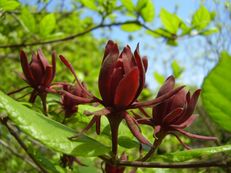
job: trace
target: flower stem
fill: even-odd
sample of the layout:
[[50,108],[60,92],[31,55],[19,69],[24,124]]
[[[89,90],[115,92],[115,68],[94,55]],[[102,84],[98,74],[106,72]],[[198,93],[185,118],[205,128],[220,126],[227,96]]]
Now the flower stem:
[[111,130],[112,144],[112,160],[116,160],[117,156],[118,148],[118,134],[119,126],[122,120],[121,115],[119,114],[110,114],[108,117],[108,118],[110,125]]
[[153,154],[162,142],[162,141],[166,135],[166,134],[160,131],[157,135],[156,133],[156,137],[157,137],[154,142],[152,147],[151,148],[145,156],[138,161],[143,161],[143,162],[149,159]]

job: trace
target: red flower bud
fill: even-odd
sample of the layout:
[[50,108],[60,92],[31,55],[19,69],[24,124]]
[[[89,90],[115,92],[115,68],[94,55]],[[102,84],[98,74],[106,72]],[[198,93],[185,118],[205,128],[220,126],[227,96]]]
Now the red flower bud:
[[52,66],[49,64],[47,60],[43,54],[41,49],[39,49],[37,53],[32,55],[32,59],[30,63],[28,63],[28,59],[25,53],[21,49],[20,54],[21,65],[22,67],[24,76],[23,77],[26,82],[39,93],[44,92],[49,88],[51,83],[54,78],[55,74],[56,66],[55,54],[53,52],[52,57]]
[[99,77],[99,90],[103,100],[103,105],[113,107],[118,109],[127,107],[133,103],[139,95],[142,90],[144,86],[145,78],[145,71],[147,68],[147,60],[140,57],[139,52],[139,44],[137,47],[133,55],[130,48],[127,45],[119,55],[119,50],[117,44],[112,41],[108,41],[105,51],[101,69]]
[[[73,85],[67,84],[63,84],[63,87],[64,93],[61,98],[61,104],[65,113],[65,117],[70,117],[75,113],[77,112],[77,105],[84,103],[87,101],[87,103],[90,102],[89,97],[83,89],[77,84]],[[85,86],[82,82],[82,86],[85,87]],[[79,97],[80,99],[77,98]]]
[[[176,93],[164,102],[161,103],[156,106],[153,107],[153,113],[152,118],[149,119],[143,118],[138,119],[137,122],[141,124],[146,124],[154,127],[155,125],[155,134],[157,135],[158,133],[171,134],[175,136],[180,142],[184,147],[188,149],[189,147],[184,144],[180,139],[175,132],[179,132],[184,135],[189,137],[194,138],[206,140],[217,140],[217,138],[215,137],[211,137],[203,136],[192,134],[183,130],[185,128],[189,126],[193,123],[196,118],[196,115],[193,115],[194,110],[201,90],[199,89],[194,92],[192,96],[190,96],[190,92],[186,92],[183,88]],[[171,75],[165,82],[163,86],[160,89],[158,93],[157,98],[158,98],[174,90],[175,82],[175,78]]]

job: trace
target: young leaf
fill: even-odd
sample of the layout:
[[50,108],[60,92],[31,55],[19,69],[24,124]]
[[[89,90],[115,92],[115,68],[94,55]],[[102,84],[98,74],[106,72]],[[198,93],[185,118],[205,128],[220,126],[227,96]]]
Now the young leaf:
[[174,60],[171,65],[173,72],[173,76],[174,74],[175,78],[179,78],[182,73],[184,70],[184,68],[180,66],[178,62],[175,60]]
[[55,28],[56,26],[56,22],[55,15],[53,14],[49,14],[44,17],[42,19],[40,23],[40,26],[39,27],[41,36],[45,37],[49,35]]
[[160,14],[160,18],[162,23],[166,29],[167,30],[171,33],[176,34],[180,25],[181,21],[178,17],[177,15],[173,14],[172,14],[165,9],[161,9]]
[[206,7],[202,6],[194,13],[194,14],[192,18],[192,24],[196,29],[201,30],[207,27],[211,20],[210,13],[207,9]]
[[20,17],[20,20],[22,24],[26,29],[28,31],[33,32],[31,33],[35,32],[36,28],[35,20],[33,15],[31,13],[27,8],[23,8],[25,9],[22,9]]
[[147,0],[145,7],[141,9],[141,16],[145,22],[150,22],[154,19],[155,13],[155,8],[153,3],[152,0]]
[[135,7],[134,6],[133,2],[131,1],[133,0],[121,0],[122,5],[130,12],[133,12]]
[[165,77],[161,74],[157,72],[154,72],[154,77],[159,84],[163,84],[165,80]]
[[97,6],[95,4],[93,0],[81,0],[81,3],[86,7],[87,7],[92,10],[97,10]]
[[128,32],[132,32],[140,30],[142,27],[136,24],[125,24],[121,26],[121,29]]
[[0,11],[1,9],[7,11],[15,10],[20,4],[20,3],[14,0],[1,0],[0,3]]
[[219,30],[219,29],[215,27],[214,28],[210,28],[200,33],[202,35],[206,36],[214,34],[220,31]]
[[214,67],[205,79],[203,83],[202,89],[203,89],[202,95],[202,99],[204,107],[209,116],[222,128],[230,132],[231,132],[231,89],[230,91],[231,85],[231,77],[230,73],[231,65],[231,57],[227,52],[223,52],[220,59],[219,63]]
[[76,133],[74,130],[55,121],[50,119],[49,118],[22,105],[21,103],[14,100],[0,91],[0,112],[6,112],[10,119],[24,132],[28,135],[35,139],[39,141],[48,147],[56,151],[63,153],[72,155],[88,157],[101,155],[109,152],[109,148],[94,139],[91,138],[84,135],[81,135],[76,141],[72,141],[67,138],[75,135]]

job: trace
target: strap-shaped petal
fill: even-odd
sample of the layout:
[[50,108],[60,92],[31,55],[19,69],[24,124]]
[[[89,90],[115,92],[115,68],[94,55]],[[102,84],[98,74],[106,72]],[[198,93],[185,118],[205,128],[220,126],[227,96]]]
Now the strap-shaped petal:
[[100,93],[105,105],[107,105],[107,106],[112,104],[111,99],[112,95],[111,97],[111,90],[112,74],[114,70],[118,57],[118,53],[109,53],[107,57],[105,57],[105,58],[102,65],[99,76],[98,84]]
[[128,126],[133,135],[143,144],[145,144],[151,146],[152,146],[148,140],[142,135],[139,128],[137,124],[138,124],[135,119],[130,116],[130,115],[126,113],[125,115],[125,119]]
[[115,93],[114,104],[116,107],[121,108],[125,107],[131,104],[135,99],[137,91],[139,87],[139,71],[137,67],[134,67],[119,83]]
[[34,78],[30,69],[27,57],[24,51],[22,49],[20,52],[20,59],[23,72],[26,78],[28,83],[33,86],[35,84],[34,82]]

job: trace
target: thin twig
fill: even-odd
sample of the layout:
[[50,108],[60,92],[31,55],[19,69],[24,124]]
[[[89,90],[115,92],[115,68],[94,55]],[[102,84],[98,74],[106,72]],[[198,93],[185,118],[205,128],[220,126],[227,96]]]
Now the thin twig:
[[151,162],[133,161],[124,161],[118,160],[116,163],[117,166],[135,167],[155,168],[193,168],[210,167],[231,167],[231,163],[229,162],[218,162],[217,160],[215,161],[200,161],[194,162],[176,163],[167,163]]
[[8,118],[6,117],[4,118],[0,118],[1,123],[6,127],[12,136],[16,139],[19,144],[28,155],[30,158],[38,168],[39,168],[40,172],[44,173],[48,173],[40,164],[34,157],[32,153],[30,153],[27,147],[24,142],[23,142],[15,131],[9,126],[7,122],[8,120]]
[[68,36],[60,39],[51,40],[47,41],[41,41],[29,43],[12,44],[8,45],[0,45],[0,48],[16,48],[30,46],[43,45],[57,43],[66,41],[71,40],[89,33],[100,28],[103,28],[115,26],[120,26],[126,24],[136,24],[142,26],[146,29],[154,33],[159,34],[161,34],[156,31],[152,30],[148,27],[139,21],[135,20],[131,20],[123,22],[118,22],[107,24],[105,24],[101,23],[89,29],[87,29],[82,32],[77,33],[73,35]]
[[38,170],[39,172],[40,170],[38,168],[31,160],[20,154],[12,148],[4,141],[0,139],[0,144],[7,149],[14,155],[22,160],[27,162],[29,164],[34,168]]

